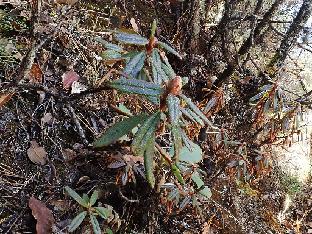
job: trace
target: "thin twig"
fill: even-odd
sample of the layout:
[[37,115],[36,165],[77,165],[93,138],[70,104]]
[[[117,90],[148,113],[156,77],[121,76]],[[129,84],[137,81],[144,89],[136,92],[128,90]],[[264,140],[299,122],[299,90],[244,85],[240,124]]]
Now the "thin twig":
[[89,143],[86,138],[85,133],[82,127],[81,126],[81,125],[73,108],[68,102],[66,105],[70,112],[71,112],[72,116],[72,118],[78,130],[79,136],[80,136],[82,140],[85,145],[88,145]]
[[121,191],[120,187],[118,190],[119,190],[119,194],[121,198],[130,203],[138,203],[141,202],[137,199],[130,199],[128,198],[124,195],[123,194]]

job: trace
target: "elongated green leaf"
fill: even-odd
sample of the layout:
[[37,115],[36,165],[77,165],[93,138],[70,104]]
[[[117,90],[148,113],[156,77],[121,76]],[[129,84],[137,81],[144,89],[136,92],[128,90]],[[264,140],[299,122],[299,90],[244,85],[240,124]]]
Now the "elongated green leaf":
[[118,52],[122,52],[123,50],[123,48],[117,45],[106,41],[99,37],[95,38],[96,41],[100,43],[106,48],[110,50],[112,50]]
[[199,193],[207,198],[210,198],[212,195],[212,193],[210,189],[206,186],[204,186],[204,183],[201,177],[198,172],[194,172],[191,177],[193,181],[196,185],[196,186],[199,190],[200,188]]
[[174,71],[170,65],[171,64],[166,65],[165,63],[161,63],[161,68],[165,73],[169,79],[172,79],[176,77],[176,75]]
[[253,102],[258,100],[262,98],[263,96],[267,91],[263,91],[254,96],[249,99],[250,102]]
[[122,58],[120,53],[116,51],[112,50],[105,50],[101,55],[101,57],[105,60],[111,60],[118,59]]
[[95,190],[92,194],[90,200],[90,206],[93,206],[97,200],[98,198],[98,194],[99,196],[98,191]]
[[158,41],[160,42],[157,42],[158,45],[166,50],[170,53],[174,54],[175,55],[181,59],[182,59],[182,56],[174,49],[170,46],[165,43]]
[[154,188],[155,184],[154,169],[154,159],[153,161],[155,146],[155,135],[151,136],[153,137],[150,137],[146,145],[146,148],[144,154],[144,163],[146,178],[152,188]]
[[157,23],[155,19],[152,24],[151,31],[151,36],[150,36],[152,39],[155,35],[156,29],[157,27]]
[[131,77],[136,78],[138,74],[142,69],[144,65],[144,62],[146,57],[146,53],[144,52],[140,52],[140,53],[131,58],[129,62],[127,63],[125,68],[123,72]]
[[202,127],[203,126],[205,125],[202,119],[194,112],[188,108],[181,108],[181,112],[192,121],[195,123],[199,123]]
[[80,213],[73,219],[68,227],[68,231],[71,232],[75,231],[83,221],[87,214],[87,211],[84,211]]
[[90,200],[87,194],[84,193],[82,197],[85,202],[88,203],[89,203]]
[[96,140],[93,144],[94,147],[100,147],[107,146],[116,141],[120,138],[128,133],[135,127],[139,124],[143,122],[147,119],[147,115],[145,114],[140,114],[142,115],[132,116],[121,121],[117,123],[108,129],[101,137]]
[[111,214],[111,210],[108,209],[103,207],[95,207],[95,211],[104,219],[107,219],[111,216],[112,212]]
[[90,221],[92,225],[92,227],[94,234],[101,234],[101,231],[99,223],[95,216],[91,213],[90,214]]
[[199,193],[207,198],[210,198],[212,195],[211,189],[207,186],[203,186],[205,187],[203,188],[199,191]]
[[120,78],[120,79],[113,81],[108,85],[111,86],[111,87],[126,93],[131,93],[149,96],[154,96],[158,97],[162,94],[163,90],[160,85],[142,80]]
[[178,125],[174,124],[171,128],[171,132],[173,140],[174,152],[174,159],[177,163],[179,161],[182,147],[182,135],[181,137],[182,132],[181,128]]
[[145,45],[149,43],[148,39],[141,36],[137,34],[119,33],[115,35],[116,40],[118,40],[120,42],[127,44],[141,45]]
[[88,207],[88,203],[77,193],[72,189],[70,187],[66,186],[65,189],[70,196],[78,203],[82,206],[87,208]]
[[181,116],[182,114],[180,108],[180,99],[170,94],[169,94],[167,98],[168,112],[169,110],[170,122],[173,124],[178,124]]
[[184,179],[180,171],[180,170],[176,164],[172,164],[171,167],[171,169],[173,173],[179,182],[184,185],[185,183]]
[[197,188],[201,188],[204,184],[203,179],[202,181],[201,177],[198,172],[195,171],[192,175],[191,177],[194,183],[196,184]]
[[153,79],[155,83],[160,84],[169,80],[165,72],[163,71],[162,67],[161,63],[162,64],[158,49],[154,48],[152,52],[152,65]]
[[200,116],[201,119],[212,128],[214,129],[218,129],[217,127],[213,126],[213,125],[208,119],[202,112],[191,100],[191,99],[186,97],[185,95],[181,94],[180,96],[187,104],[191,110],[195,112],[198,116]]
[[183,143],[187,148],[189,151],[193,151],[193,143],[189,138],[186,133],[182,130],[182,135],[181,133]]
[[126,61],[127,64],[132,58],[141,53],[141,51],[130,51],[130,52],[123,54],[122,55],[122,59],[123,57]]
[[157,111],[157,112],[150,116],[142,125],[139,129],[135,136],[131,146],[133,151],[135,155],[139,156],[143,156],[147,146],[147,144],[154,135],[155,133],[156,127],[158,123],[160,120],[160,111]]

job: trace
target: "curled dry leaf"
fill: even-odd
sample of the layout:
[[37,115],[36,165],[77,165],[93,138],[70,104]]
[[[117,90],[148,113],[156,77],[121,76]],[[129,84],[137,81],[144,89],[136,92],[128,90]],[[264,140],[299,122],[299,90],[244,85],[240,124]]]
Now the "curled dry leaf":
[[52,212],[48,209],[44,203],[40,201],[33,197],[32,196],[29,200],[29,206],[32,211],[32,214],[37,221],[36,228],[36,230],[37,234],[47,234],[52,233],[52,226],[55,222]]
[[62,76],[63,88],[66,89],[70,89],[72,86],[74,82],[79,80],[79,76],[75,71],[71,70],[72,71],[69,71],[63,74]]
[[4,106],[12,97],[14,94],[15,93],[3,93],[1,94],[0,95],[0,107]]
[[45,165],[47,161],[47,154],[44,148],[39,146],[37,142],[34,140],[30,142],[31,144],[30,148],[27,150],[27,154],[30,160],[34,163],[42,165]]

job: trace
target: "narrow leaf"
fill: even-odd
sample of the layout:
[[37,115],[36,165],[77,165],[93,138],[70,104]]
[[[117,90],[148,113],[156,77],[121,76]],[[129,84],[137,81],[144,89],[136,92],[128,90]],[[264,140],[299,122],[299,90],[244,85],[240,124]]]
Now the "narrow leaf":
[[153,156],[154,158],[155,140],[155,136],[153,135],[149,140],[146,145],[146,149],[144,153],[144,163],[146,178],[152,188],[155,186],[154,167],[154,163]]
[[132,116],[121,121],[117,123],[108,129],[101,137],[96,140],[93,144],[94,147],[100,147],[107,146],[116,141],[120,138],[128,133],[135,127],[139,124],[146,120],[147,116],[146,114],[140,114],[142,115]]
[[119,52],[112,50],[105,50],[102,54],[101,52],[101,57],[105,60],[114,60],[122,58],[121,54]]
[[109,217],[110,215],[111,217],[111,211],[109,209],[102,207],[95,207],[95,211],[104,219],[108,219]]
[[180,96],[187,104],[191,110],[195,112],[198,116],[200,116],[201,119],[212,128],[214,129],[218,129],[217,127],[213,126],[213,125],[208,119],[202,112],[191,100],[191,99],[186,97],[185,95],[181,94]]
[[152,24],[151,31],[151,37],[154,37],[155,35],[156,30],[157,26],[157,23],[155,19]]
[[173,173],[179,182],[184,185],[185,183],[184,179],[180,171],[180,170],[176,164],[172,164],[171,167],[171,169]]
[[262,98],[263,96],[267,91],[263,91],[259,93],[249,99],[249,102],[254,102]]
[[87,214],[87,211],[84,211],[80,213],[73,219],[68,227],[68,231],[71,232],[75,231],[83,221]]
[[118,40],[120,42],[127,44],[141,45],[145,45],[148,44],[148,39],[141,36],[137,34],[119,33],[115,35],[116,40]]
[[99,223],[95,216],[91,213],[90,214],[90,222],[91,222],[94,234],[101,234],[101,231]]
[[205,125],[203,121],[198,115],[188,108],[181,108],[181,112],[188,118],[195,123],[197,123],[201,125],[202,126],[204,126]]
[[153,79],[155,83],[160,84],[169,80],[169,79],[166,74],[163,70],[162,68],[162,64],[158,49],[154,48],[152,52],[152,65]]
[[90,200],[90,206],[93,206],[97,200],[98,198],[98,191],[95,190],[92,194]]
[[168,112],[169,110],[170,122],[173,124],[178,124],[179,122],[179,120],[182,114],[180,108],[180,102],[179,98],[178,98],[173,95],[169,94],[167,98]]
[[154,136],[156,127],[158,123],[160,120],[160,113],[158,110],[157,112],[150,116],[142,125],[139,129],[135,136],[131,146],[133,151],[135,155],[139,156],[143,156],[147,146],[147,143],[149,143],[151,138]]
[[106,41],[99,37],[98,37],[94,39],[96,40],[96,41],[100,43],[107,49],[112,50],[118,52],[122,52],[123,50],[123,48],[117,45]]
[[176,74],[170,65],[171,64],[166,65],[165,63],[161,63],[161,68],[165,73],[169,79],[174,79],[172,78],[176,77]]
[[173,126],[172,124],[171,132],[173,140],[174,150],[174,159],[177,163],[179,161],[182,147],[182,139],[181,134],[182,136],[182,131],[180,127],[178,125],[174,124]]
[[136,78],[138,74],[142,69],[144,65],[144,62],[146,57],[146,53],[144,52],[140,52],[140,53],[131,58],[129,62],[127,63],[125,68],[123,72],[131,77]]
[[84,193],[82,197],[85,202],[88,203],[90,202],[90,200],[87,194]]
[[180,59],[182,59],[182,56],[173,48],[165,43],[158,41],[160,42],[157,42],[158,45],[166,50],[170,53],[174,54],[175,55]]
[[212,195],[211,189],[207,186],[203,186],[205,187],[199,191],[199,193],[207,198],[210,198]]
[[112,81],[109,85],[111,87],[126,93],[131,93],[149,96],[159,96],[162,94],[163,90],[160,85],[149,82],[143,80],[131,79],[120,78],[120,79]]
[[70,187],[66,186],[65,189],[70,196],[78,203],[82,206],[87,208],[88,207],[88,203],[86,203],[84,199],[77,193],[72,189]]

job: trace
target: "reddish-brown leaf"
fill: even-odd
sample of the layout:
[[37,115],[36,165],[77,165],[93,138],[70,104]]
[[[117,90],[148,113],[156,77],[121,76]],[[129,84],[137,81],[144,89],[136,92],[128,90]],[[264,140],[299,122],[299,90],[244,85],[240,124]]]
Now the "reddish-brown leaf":
[[29,200],[29,206],[32,211],[32,214],[37,221],[36,228],[36,230],[37,234],[47,234],[52,233],[52,226],[55,222],[52,212],[48,209],[44,203],[40,201],[33,197],[32,196]]
[[14,94],[15,93],[3,93],[1,94],[0,95],[0,107],[4,106],[11,98]]
[[79,80],[79,76],[75,71],[71,70],[72,71],[69,71],[63,74],[62,76],[63,88],[66,89],[70,89],[72,85],[74,82]]
[[31,68],[29,72],[29,77],[31,82],[36,83],[42,83],[43,72],[42,71],[40,67],[37,63],[33,63]]

